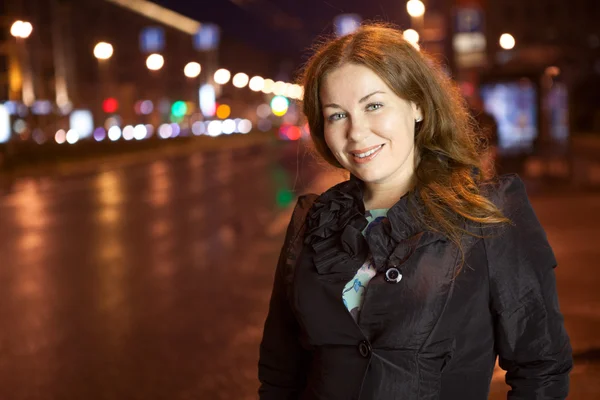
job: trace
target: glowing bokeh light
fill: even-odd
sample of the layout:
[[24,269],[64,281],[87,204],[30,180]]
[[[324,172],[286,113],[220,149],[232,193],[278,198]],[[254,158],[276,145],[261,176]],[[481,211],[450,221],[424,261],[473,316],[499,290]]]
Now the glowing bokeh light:
[[69,129],[66,135],[66,141],[70,144],[74,144],[78,142],[80,138],[79,135],[79,134],[76,130],[72,129]]
[[0,104],[0,143],[6,143],[10,138],[11,132],[10,115],[8,107]]
[[403,36],[406,41],[412,44],[418,44],[420,37],[419,33],[416,30],[412,29],[408,29],[403,32]]
[[257,111],[256,112],[258,117],[261,118],[268,118],[271,113],[271,107],[267,104],[262,104],[257,107]]
[[118,101],[114,98],[111,97],[104,100],[103,103],[102,107],[104,112],[107,113],[113,113],[117,111],[119,106],[119,105]]
[[249,80],[249,88],[253,91],[257,92],[262,90],[264,87],[265,82],[264,78],[263,78],[259,76],[255,76]]
[[61,129],[60,129],[56,132],[55,137],[55,139],[56,143],[61,144],[65,143],[66,139],[66,134],[65,130]]
[[122,135],[123,139],[127,140],[128,141],[132,140],[134,137],[134,128],[132,125],[128,125],[123,128]]
[[249,79],[248,75],[244,73],[237,73],[233,78],[232,83],[234,86],[238,88],[242,88],[248,85]]
[[214,120],[209,123],[207,128],[207,132],[209,136],[216,137],[220,135],[221,135],[222,131],[222,122],[219,120]]
[[285,94],[286,84],[286,83],[282,81],[278,81],[274,83],[272,91],[275,95],[277,95],[281,96]]
[[505,33],[500,36],[499,43],[502,48],[506,50],[509,50],[514,48],[516,44],[516,40],[515,39],[511,34]]
[[225,119],[229,117],[231,113],[231,109],[229,105],[223,104],[221,104],[217,109],[216,114],[219,119]]
[[103,127],[99,127],[94,130],[93,135],[94,139],[98,142],[102,141],[107,137],[107,133],[105,129]]
[[301,86],[297,84],[287,84],[286,87],[285,92],[285,96],[289,98],[300,100],[301,99],[303,94],[303,90]]
[[70,114],[69,121],[70,125],[70,129],[77,131],[80,139],[86,138],[91,136],[94,130],[93,117],[91,110],[75,110]]
[[22,38],[24,39],[28,38],[31,34],[33,30],[32,24],[28,22],[19,20],[13,23],[10,30],[11,35],[18,38]]
[[96,58],[100,60],[107,60],[111,58],[113,54],[113,47],[110,43],[104,42],[100,42],[96,44],[94,48],[93,53]]
[[148,133],[147,130],[146,126],[142,124],[139,124],[134,127],[134,135],[133,135],[136,140],[140,140],[145,139]]
[[195,62],[189,62],[184,68],[184,73],[186,77],[191,78],[195,78],[199,76],[201,72],[201,66],[199,63]]
[[289,101],[286,97],[278,95],[279,96],[274,96],[272,100],[271,101],[271,108],[274,115],[278,116],[282,116],[286,114],[288,110],[289,106]]
[[411,17],[421,17],[424,15],[425,11],[425,6],[423,2],[419,0],[409,0],[406,5],[407,11]]
[[158,132],[159,137],[163,139],[165,139],[170,138],[173,132],[173,130],[170,124],[164,124],[160,125]]
[[269,79],[265,79],[263,83],[263,87],[262,92],[266,94],[272,93],[273,91],[274,86],[275,82],[273,80]]
[[171,108],[171,112],[173,116],[178,117],[182,117],[186,115],[187,111],[187,106],[185,102],[183,101],[178,101],[174,102]]
[[200,107],[202,114],[206,117],[214,117],[216,110],[215,91],[213,86],[209,84],[205,84],[200,87],[199,92],[199,99]]
[[197,121],[192,124],[192,133],[197,136],[201,135],[206,133],[206,126],[204,122],[200,121]]
[[217,70],[214,75],[214,79],[215,83],[222,85],[226,84],[230,80],[231,76],[231,74],[229,70],[223,68],[218,70]]
[[223,135],[224,134],[232,134],[236,129],[236,124],[234,120],[230,119],[225,119],[227,120],[224,120],[221,127]]
[[113,141],[113,142],[118,140],[121,138],[122,134],[122,132],[119,126],[115,125],[112,125],[108,130],[108,136],[109,140]]
[[171,129],[172,133],[171,136],[172,138],[176,137],[180,135],[181,131],[180,125],[176,123],[172,123],[171,125]]
[[153,53],[155,54],[151,54],[147,57],[146,64],[147,68],[153,71],[156,71],[161,69],[164,65],[164,58],[161,54]]
[[237,129],[241,134],[248,134],[252,129],[252,123],[250,120],[246,119],[242,119],[238,124]]
[[153,102],[150,100],[143,100],[140,106],[140,110],[141,114],[146,115],[147,115],[151,114],[154,108]]

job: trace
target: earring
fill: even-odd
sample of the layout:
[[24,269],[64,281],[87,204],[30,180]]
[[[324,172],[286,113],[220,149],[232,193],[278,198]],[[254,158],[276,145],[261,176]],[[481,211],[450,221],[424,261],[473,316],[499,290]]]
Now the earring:
[[423,121],[423,117],[419,117],[418,119],[415,119],[415,122],[418,123]]

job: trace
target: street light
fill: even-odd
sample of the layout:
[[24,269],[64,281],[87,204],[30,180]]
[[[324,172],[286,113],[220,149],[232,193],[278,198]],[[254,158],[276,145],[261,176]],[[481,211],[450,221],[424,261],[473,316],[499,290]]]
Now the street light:
[[147,68],[154,71],[160,70],[163,67],[164,63],[164,59],[162,55],[155,53],[149,55],[146,61]]
[[184,68],[184,73],[186,77],[190,78],[194,78],[198,77],[201,71],[201,66],[199,63],[195,62],[189,62]]
[[29,37],[32,32],[33,28],[31,24],[31,23],[24,21],[18,20],[13,23],[13,24],[10,31],[11,35],[17,38],[20,38],[25,39]]
[[[105,42],[98,42],[93,49],[93,53],[98,62],[99,79],[97,83],[99,86],[98,93],[101,93],[103,99],[108,99],[112,100],[117,104],[115,99],[110,98],[110,96],[114,95],[112,88],[112,80],[110,68],[110,63],[108,60],[112,57],[114,50],[112,44]],[[103,107],[104,111],[110,113],[116,111],[117,105],[112,107],[104,100]]]
[[234,86],[238,88],[242,88],[246,86],[249,82],[249,78],[247,74],[243,73],[237,73],[233,78],[232,82]]
[[265,80],[265,79],[259,76],[254,76],[249,82],[249,88],[253,91],[257,92],[262,90],[264,88]]
[[514,48],[516,43],[515,39],[511,34],[505,33],[500,36],[499,43],[502,48],[506,50],[509,50]]
[[418,44],[420,37],[419,33],[413,29],[408,29],[403,32],[403,36],[406,41],[414,45],[418,45]]
[[283,96],[285,92],[286,87],[286,83],[282,81],[278,81],[274,83],[272,91],[275,95]]
[[112,57],[113,53],[113,47],[111,44],[104,42],[98,42],[94,48],[93,52],[95,57],[100,60],[107,60]]
[[17,20],[12,25],[10,31],[11,35],[15,37],[17,44],[17,46],[22,73],[23,78],[21,86],[23,103],[26,105],[31,107],[35,101],[35,94],[29,55],[27,47],[24,41],[26,39],[31,35],[33,28],[31,23],[25,21]]
[[425,11],[425,6],[423,2],[419,0],[409,0],[406,5],[407,10],[410,16],[414,18],[421,17],[424,15]]
[[275,82],[271,79],[266,79],[263,81],[263,85],[262,92],[266,94],[272,93],[273,91],[274,86]]
[[229,70],[222,68],[218,70],[217,70],[214,75],[214,79],[215,83],[222,85],[226,84],[230,80],[231,76],[231,74]]

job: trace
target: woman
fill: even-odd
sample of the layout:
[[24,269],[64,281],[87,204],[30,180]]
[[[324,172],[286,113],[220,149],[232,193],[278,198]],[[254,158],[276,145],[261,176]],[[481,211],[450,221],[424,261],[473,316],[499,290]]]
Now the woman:
[[331,164],[348,170],[351,178],[318,196],[311,207],[311,197],[301,197],[295,210],[277,270],[260,352],[260,399],[458,399],[486,399],[497,355],[511,387],[510,399],[565,399],[568,392],[568,375],[572,365],[570,345],[559,310],[553,269],[557,262],[529,202],[521,179],[505,175],[492,184],[483,180],[480,172],[478,140],[473,133],[467,111],[454,88],[432,63],[402,38],[400,31],[381,25],[371,25],[323,45],[307,64],[304,76],[304,109],[317,151]]

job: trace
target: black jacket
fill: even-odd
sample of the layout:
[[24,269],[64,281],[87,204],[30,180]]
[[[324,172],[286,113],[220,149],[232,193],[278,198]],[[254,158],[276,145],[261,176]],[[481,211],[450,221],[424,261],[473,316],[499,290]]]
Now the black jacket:
[[[461,255],[457,247],[443,235],[424,229],[410,211],[420,209],[413,196],[405,196],[388,211],[388,219],[371,230],[368,241],[360,234],[366,223],[360,182],[354,179],[339,184],[320,196],[310,210],[306,219],[292,220],[285,243],[290,243],[305,222],[304,244],[297,260],[290,259],[290,250],[285,246],[276,272],[269,312],[260,349],[259,374],[261,399],[392,400],[435,399],[452,400],[486,400],[496,357],[507,372],[506,380],[512,387],[508,399],[563,399],[567,396],[572,365],[571,348],[559,309],[553,269],[556,261],[545,234],[529,203],[523,183],[516,175],[501,177],[498,185],[486,189],[488,196],[514,224],[500,227],[464,226],[484,238],[465,235],[463,243],[465,263],[461,270]],[[371,251],[379,273],[370,281],[358,322],[354,321],[342,302],[342,290]],[[403,276],[399,283],[385,282],[384,275],[389,268],[397,268]],[[307,207],[302,197],[297,208]]]

